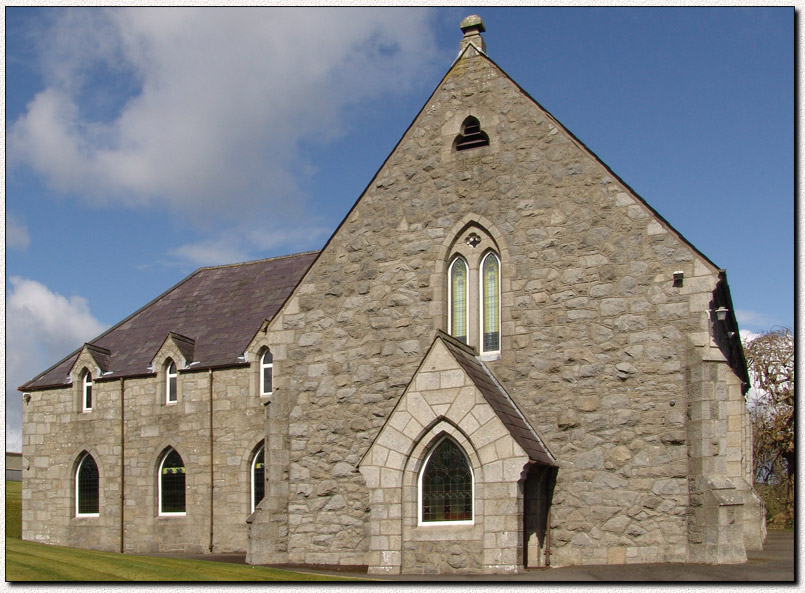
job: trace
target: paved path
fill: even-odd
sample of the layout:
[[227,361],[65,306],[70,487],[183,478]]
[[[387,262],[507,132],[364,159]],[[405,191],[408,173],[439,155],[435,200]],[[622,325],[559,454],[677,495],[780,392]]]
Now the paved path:
[[[391,581],[445,581],[506,582],[539,581],[549,582],[586,581],[620,582],[631,581],[795,581],[795,569],[796,546],[793,532],[769,531],[763,551],[748,553],[748,562],[736,565],[677,564],[656,563],[650,564],[579,566],[529,570],[519,575],[424,576],[410,575],[387,577],[368,577]],[[367,578],[366,573],[316,570],[308,567],[287,567],[300,572],[347,577]],[[192,556],[197,559],[244,563],[246,555],[240,554],[225,555],[204,555]]]

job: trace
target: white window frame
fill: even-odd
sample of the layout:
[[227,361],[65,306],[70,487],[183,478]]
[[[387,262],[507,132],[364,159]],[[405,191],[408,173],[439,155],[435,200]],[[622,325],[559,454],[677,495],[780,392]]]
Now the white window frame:
[[[162,512],[162,472],[164,464],[171,452],[175,450],[173,447],[170,447],[164,451],[161,462],[160,462],[157,476],[158,480],[158,515],[162,517],[175,517],[186,516],[186,510],[181,512]],[[187,507],[187,483],[185,482],[185,510]],[[184,465],[185,469],[185,480],[187,475],[186,469],[186,465]],[[183,456],[181,461],[185,464]]]
[[[77,465],[74,477],[75,489],[75,495],[74,499],[75,507],[75,516],[78,518],[90,518],[99,517],[101,513],[83,513],[79,512],[79,475],[82,467],[87,458],[92,457],[89,453],[85,453],[81,458]],[[100,509],[100,488],[98,493],[99,499],[98,503]],[[97,465],[97,461],[93,460]]]
[[[273,394],[273,354],[267,347],[260,356],[260,366],[259,391],[261,396],[269,396]],[[271,387],[272,391],[265,391],[264,378],[266,369],[271,369],[272,381]],[[272,361],[266,364],[265,360],[266,354],[270,354],[272,357]]]
[[[490,250],[481,259],[478,271],[479,299],[479,313],[478,317],[479,327],[479,352],[483,355],[493,355],[500,354],[502,347],[502,296],[501,285],[502,267],[500,258],[495,252]],[[494,257],[497,262],[498,271],[497,282],[497,292],[498,296],[497,301],[498,331],[498,349],[492,350],[484,350],[484,316],[485,312],[484,301],[485,292],[484,273],[484,266],[487,260],[490,256]]]
[[[463,525],[475,525],[475,519],[476,501],[475,478],[473,468],[471,463],[463,447],[454,439],[446,435],[436,442],[430,449],[423,463],[418,476],[417,483],[417,526],[427,527],[438,526]],[[445,439],[450,439],[463,455],[471,474],[472,482],[472,518],[468,520],[454,521],[423,521],[422,516],[422,480],[432,455],[438,448]]]
[[93,410],[93,403],[91,400],[89,406],[87,406],[87,398],[88,390],[89,388],[90,401],[93,396],[92,390],[93,384],[91,373],[87,368],[83,374],[82,383],[82,412],[89,412]]
[[466,278],[465,279],[465,301],[464,305],[465,313],[465,334],[466,343],[470,343],[469,318],[469,284],[470,270],[468,262],[460,255],[453,258],[448,268],[448,334],[453,336],[453,323],[452,312],[453,308],[452,279],[454,267],[459,259],[464,266]]
[[250,512],[254,512],[256,505],[259,501],[255,501],[255,488],[256,484],[255,477],[255,472],[257,460],[262,450],[264,461],[264,477],[265,475],[265,442],[258,447],[254,453],[251,464],[250,475],[251,490],[250,497],[251,501]]
[[[166,374],[165,383],[165,405],[174,405],[178,403],[178,367],[173,359],[169,358],[166,362],[165,369]],[[176,379],[176,388],[174,393],[175,399],[171,400],[171,379]],[[175,372],[171,373],[171,367],[175,368]]]

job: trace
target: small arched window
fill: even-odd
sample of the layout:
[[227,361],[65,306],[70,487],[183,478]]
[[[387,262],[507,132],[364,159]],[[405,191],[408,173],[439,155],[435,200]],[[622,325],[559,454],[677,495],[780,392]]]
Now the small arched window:
[[271,395],[273,388],[273,356],[270,350],[266,349],[261,358],[260,381],[260,395]]
[[468,314],[468,266],[463,258],[457,257],[450,266],[449,273],[448,292],[449,308],[448,333],[463,343],[467,344]]
[[92,376],[90,371],[85,369],[82,381],[82,411],[91,411],[93,403],[92,396]]
[[263,499],[265,491],[265,480],[264,482],[265,472],[264,468],[265,452],[264,444],[261,444],[253,457],[251,468],[251,511],[253,512],[257,504]]
[[500,350],[500,262],[495,253],[491,252],[484,257],[481,266],[481,296],[482,318],[482,353],[496,352]]
[[178,452],[172,448],[167,449],[159,466],[158,484],[159,488],[159,515],[184,515],[186,510],[185,491],[186,475],[184,463]]
[[99,516],[99,473],[97,465],[93,457],[88,453],[84,453],[83,457],[80,461],[77,467],[75,477],[75,494],[76,516],[86,517]]
[[178,402],[177,368],[175,363],[172,359],[168,359],[166,366],[166,403],[170,404]]
[[451,439],[445,436],[431,451],[425,461],[423,469],[420,474],[419,488],[420,494],[420,523],[473,523],[473,501],[474,489],[473,476],[469,461],[461,448]]

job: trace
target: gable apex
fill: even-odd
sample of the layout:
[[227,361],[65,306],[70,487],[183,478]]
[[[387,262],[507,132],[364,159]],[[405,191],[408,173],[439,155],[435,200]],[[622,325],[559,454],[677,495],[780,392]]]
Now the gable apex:
[[150,370],[154,370],[158,367],[160,358],[167,357],[172,353],[178,352],[181,356],[185,367],[191,364],[194,360],[195,340],[171,330],[155,353],[150,366]]
[[[454,397],[449,394],[462,388],[472,387],[481,394],[492,415],[496,416],[510,436],[528,457],[531,462],[557,468],[556,460],[506,391],[476,354],[475,349],[464,344],[439,329],[432,343],[411,380],[362,458],[358,463],[359,468],[371,453],[376,443],[389,439],[384,434],[390,425],[394,433],[398,428],[395,414],[413,418],[411,423],[424,427],[420,435],[409,434],[410,446],[419,441],[423,434],[437,423],[443,421],[453,423],[458,430],[462,430],[461,421],[469,406],[478,405],[478,400],[467,400],[467,393],[460,391]],[[444,390],[438,401],[424,401],[422,393]],[[458,371],[466,380],[458,380]],[[407,451],[399,450],[404,456]]]

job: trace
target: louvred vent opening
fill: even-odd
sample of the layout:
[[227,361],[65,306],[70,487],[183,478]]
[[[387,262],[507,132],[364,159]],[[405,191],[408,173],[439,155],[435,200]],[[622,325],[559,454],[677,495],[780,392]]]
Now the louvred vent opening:
[[462,123],[462,132],[456,138],[454,142],[455,151],[461,151],[489,145],[489,137],[481,128],[479,120],[474,117],[470,116]]

